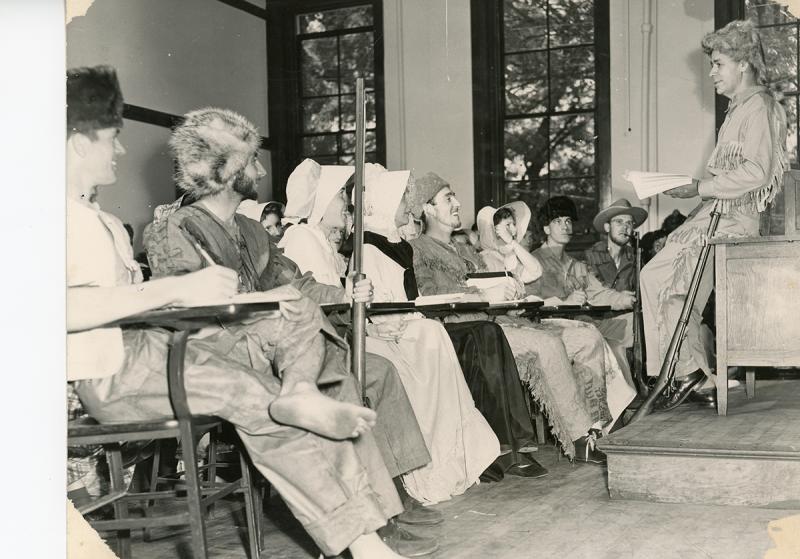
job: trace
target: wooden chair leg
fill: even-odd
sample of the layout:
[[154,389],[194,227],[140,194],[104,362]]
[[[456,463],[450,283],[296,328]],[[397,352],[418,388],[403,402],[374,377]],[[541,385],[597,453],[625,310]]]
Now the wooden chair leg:
[[[122,464],[121,447],[117,445],[107,447],[106,454],[108,465],[112,492],[123,492],[127,489],[124,481]],[[130,559],[131,555],[131,551],[130,530],[119,530],[117,533],[117,553],[120,559]],[[113,505],[116,519],[121,519],[128,518],[128,505],[126,499],[117,499]]]
[[[212,489],[216,487],[217,467],[218,459],[217,430],[213,430],[209,432],[209,443],[206,456],[207,463],[206,472],[206,485]],[[207,518],[213,518],[216,506],[215,504],[211,504],[206,510],[205,513]]]
[[747,398],[751,399],[755,397],[755,369],[752,367],[746,369],[746,390]]
[[[153,455],[153,462],[152,466],[148,492],[152,493],[157,492],[160,480],[159,476],[162,440],[155,441],[155,447]],[[152,536],[153,530],[150,528],[145,528],[143,536],[143,540],[148,542],[152,540]],[[154,505],[155,501],[151,500],[147,500],[144,502],[145,510],[145,516],[147,516],[149,512],[149,508]]]
[[195,436],[190,422],[181,420],[180,425],[181,439],[185,472],[187,506],[189,511],[191,534],[191,543],[194,559],[207,559],[207,544],[202,497],[202,488],[197,465]]
[[258,504],[257,490],[253,481],[250,466],[242,451],[240,453],[241,485],[244,496],[245,506],[245,513],[247,524],[248,538],[250,553],[250,559],[260,559],[260,532]]

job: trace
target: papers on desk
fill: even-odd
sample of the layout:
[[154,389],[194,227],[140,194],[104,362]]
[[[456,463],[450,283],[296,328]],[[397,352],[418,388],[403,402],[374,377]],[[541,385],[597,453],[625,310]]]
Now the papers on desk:
[[456,303],[461,301],[464,295],[463,293],[448,293],[450,294],[445,294],[422,296],[417,297],[414,302],[416,306]]
[[668,190],[681,186],[687,185],[692,183],[693,179],[689,175],[636,171],[626,171],[623,175],[623,179],[631,183],[634,187],[635,193],[640,200],[660,194]]
[[182,305],[183,308],[188,308],[218,306],[245,304],[266,303],[292,301],[298,299],[300,295],[289,293],[284,289],[261,292],[240,293],[229,298],[221,299],[199,301],[188,305]]

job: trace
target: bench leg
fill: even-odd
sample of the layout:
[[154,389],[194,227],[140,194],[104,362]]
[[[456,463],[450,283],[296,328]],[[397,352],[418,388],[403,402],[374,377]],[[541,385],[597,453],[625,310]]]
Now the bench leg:
[[746,390],[747,398],[751,399],[755,397],[755,369],[751,367],[746,369]]

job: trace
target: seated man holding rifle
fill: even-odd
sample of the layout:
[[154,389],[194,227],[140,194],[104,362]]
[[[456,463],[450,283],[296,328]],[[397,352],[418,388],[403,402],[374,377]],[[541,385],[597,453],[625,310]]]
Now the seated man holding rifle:
[[[173,131],[170,143],[176,162],[178,185],[193,202],[187,205],[173,204],[171,208],[158,210],[155,221],[145,230],[145,245],[154,277],[178,276],[221,264],[238,272],[239,292],[264,291],[278,287],[295,289],[318,305],[350,302],[353,290],[360,301],[372,300],[373,290],[370,280],[360,281],[354,288],[348,279],[347,290],[340,285],[328,285],[317,282],[311,274],[301,274],[296,264],[279,251],[260,223],[236,212],[243,199],[256,196],[256,182],[266,174],[256,159],[260,140],[254,126],[239,114],[225,109],[205,108],[188,113],[182,124]],[[383,459],[384,469],[393,479],[424,466],[432,460],[412,407],[395,368],[389,361],[379,356],[367,354],[366,380],[368,396],[378,415],[371,433]],[[388,544],[403,555],[430,554],[438,548],[435,539],[418,537],[399,528],[393,520],[379,533]],[[442,521],[441,514],[406,499],[406,509],[397,520],[408,524],[434,524]],[[339,368],[348,369],[347,354],[329,354]],[[227,179],[217,169],[222,169],[231,178]],[[390,488],[395,495],[398,482]],[[345,382],[354,383],[352,376]]]
[[[333,556],[348,547],[355,558],[400,558],[380,540],[375,531],[402,508],[369,431],[376,421],[375,412],[360,406],[343,363],[347,345],[335,334],[317,306],[290,285],[278,290],[280,312],[262,313],[243,324],[203,330],[188,341],[185,382],[192,413],[218,415],[234,424],[255,465],[269,479],[323,552]],[[117,137],[122,125],[122,97],[115,71],[109,67],[69,69],[67,79],[67,282],[68,376],[87,411],[100,422],[155,419],[172,415],[165,375],[169,334],[161,329],[126,329],[106,326],[113,321],[163,306],[195,304],[230,297],[238,291],[240,280],[235,270],[217,264],[184,275],[143,282],[121,221],[91,202],[97,187],[116,182],[116,158],[126,152]],[[252,148],[249,155],[219,162],[211,173],[225,184],[253,181],[261,172]],[[256,139],[227,136],[233,146],[257,145]],[[368,298],[360,285],[354,297]],[[331,385],[324,394],[317,385]],[[298,456],[305,457],[299,468]]]

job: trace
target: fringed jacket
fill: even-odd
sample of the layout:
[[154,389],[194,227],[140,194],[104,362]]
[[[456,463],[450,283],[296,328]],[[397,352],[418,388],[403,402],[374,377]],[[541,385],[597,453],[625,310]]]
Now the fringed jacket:
[[789,166],[785,147],[787,130],[785,110],[763,86],[755,86],[738,95],[731,100],[724,123],[720,129],[716,146],[707,162],[707,169],[713,178],[701,180],[698,189],[700,197],[721,199],[723,213],[728,213],[733,209],[748,213],[762,212],[780,190],[783,173]]
[[462,245],[457,243],[445,244],[425,234],[409,242],[413,249],[413,266],[420,295],[434,295],[450,293],[473,292],[466,284],[467,274],[479,271],[484,271],[486,268],[479,254],[470,246]]

